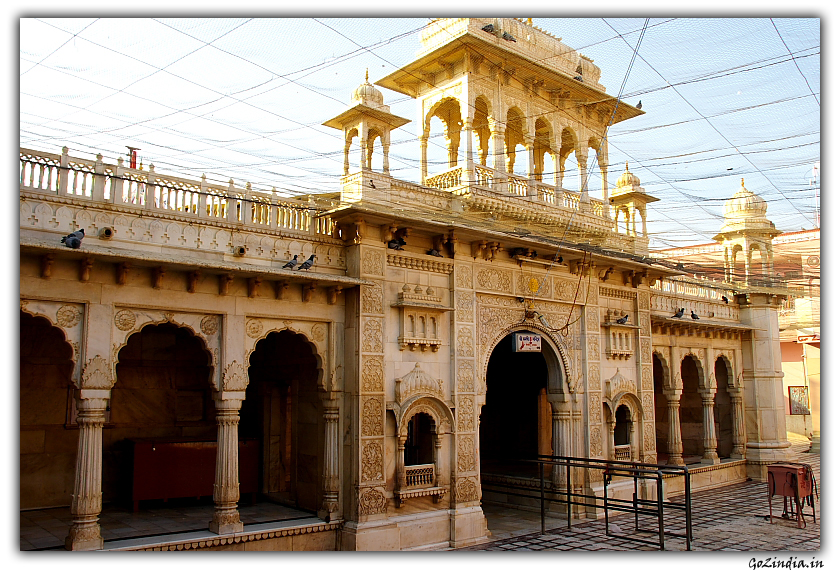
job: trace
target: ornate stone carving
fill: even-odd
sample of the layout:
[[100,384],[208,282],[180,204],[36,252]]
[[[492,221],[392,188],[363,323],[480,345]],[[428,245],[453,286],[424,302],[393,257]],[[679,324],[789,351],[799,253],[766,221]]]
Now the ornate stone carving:
[[623,392],[627,392],[636,394],[636,385],[634,381],[626,377],[616,368],[616,372],[610,379],[606,380],[606,396],[610,399]]
[[114,318],[115,326],[122,331],[128,331],[134,329],[136,322],[136,316],[133,311],[125,309],[117,312]]
[[405,376],[395,379],[395,399],[399,404],[414,395],[427,395],[436,397],[440,400],[444,400],[442,385],[442,381],[433,377],[421,369],[419,363],[415,363],[415,367]]
[[384,389],[384,357],[375,355],[366,355],[362,357],[362,392],[382,392]]
[[365,319],[363,330],[362,350],[366,352],[383,352],[383,333],[381,320],[376,319]]
[[590,457],[600,457],[602,453],[602,445],[601,432],[600,427],[596,426],[592,426],[590,433]]
[[588,331],[594,332],[599,330],[599,316],[596,308],[587,308],[586,327]]
[[458,450],[457,463],[458,471],[464,472],[467,471],[473,471],[476,469],[475,452],[475,441],[473,435],[460,435],[458,438]]
[[324,323],[317,323],[312,325],[311,332],[311,338],[316,342],[323,342],[326,338],[326,334],[327,328]]
[[459,392],[472,392],[474,389],[474,365],[472,361],[464,360],[460,360],[458,364],[457,381],[457,388]]
[[598,364],[591,364],[588,369],[588,385],[590,390],[600,391],[601,388],[600,367]]
[[219,320],[218,316],[214,315],[206,315],[200,322],[200,329],[203,334],[207,336],[211,336],[217,333],[219,324]]
[[455,273],[456,283],[456,287],[468,289],[472,289],[472,268],[468,265],[456,265]]
[[381,283],[376,283],[373,285],[362,286],[362,313],[370,313],[383,314],[383,291]]
[[79,307],[73,305],[65,304],[58,309],[56,315],[56,321],[59,326],[65,328],[72,328],[82,320],[82,312]]
[[257,319],[248,319],[245,324],[246,334],[251,338],[258,338],[261,334],[263,330],[263,324],[261,320]]
[[639,310],[644,311],[650,309],[650,300],[649,293],[643,291],[639,291],[637,298],[638,306]]
[[433,272],[447,274],[452,272],[453,266],[451,261],[425,258],[418,258],[392,253],[387,253],[387,265],[404,268],[429,272]]
[[470,432],[474,430],[474,407],[473,398],[470,396],[460,396],[458,400],[457,415],[457,428],[459,432]]
[[378,488],[366,488],[359,491],[359,502],[358,509],[359,515],[369,515],[378,514],[386,512],[387,506],[387,500],[384,494]]
[[654,420],[654,397],[652,393],[645,393],[642,398],[643,402],[643,411],[645,420]]
[[473,296],[472,292],[458,291],[455,293],[456,299],[455,307],[456,309],[456,320],[464,322],[473,322]]
[[383,258],[382,254],[378,251],[370,250],[365,250],[362,256],[361,268],[363,273],[378,275],[384,275]]
[[369,397],[364,401],[362,415],[362,436],[376,436],[383,435],[383,403],[381,397]]
[[651,345],[649,339],[641,339],[641,352],[640,357],[642,363],[647,363],[652,361]]
[[600,393],[591,393],[589,396],[589,422],[601,422],[601,415],[602,403]]
[[655,450],[656,443],[655,440],[655,430],[653,422],[646,422],[644,429],[644,450]]
[[588,356],[588,361],[600,361],[600,338],[595,336],[591,336],[587,338]]
[[458,329],[457,355],[461,357],[474,357],[474,342],[472,330],[469,326],[463,326]]
[[559,278],[554,278],[554,291],[553,295],[554,299],[565,301],[571,301],[574,297],[576,286],[576,282],[567,279]]
[[457,503],[463,503],[480,500],[479,494],[477,485],[475,479],[471,477],[466,478],[459,478],[456,487],[455,499]]
[[654,389],[652,365],[643,365],[641,370],[642,376],[642,390],[652,390]]
[[648,313],[644,313],[639,315],[640,323],[639,321],[640,329],[640,336],[650,336],[650,318]]
[[85,363],[82,373],[81,382],[81,388],[110,390],[115,383],[115,379],[108,361],[100,355],[96,355]]
[[480,288],[503,292],[510,292],[512,283],[510,272],[500,270],[493,268],[483,268],[476,273],[476,284]]
[[365,441],[362,452],[362,482],[373,481],[379,481],[383,479],[383,444],[381,440]]
[[225,368],[222,380],[223,391],[243,391],[246,389],[248,382],[248,376],[247,371],[243,365],[234,360]]

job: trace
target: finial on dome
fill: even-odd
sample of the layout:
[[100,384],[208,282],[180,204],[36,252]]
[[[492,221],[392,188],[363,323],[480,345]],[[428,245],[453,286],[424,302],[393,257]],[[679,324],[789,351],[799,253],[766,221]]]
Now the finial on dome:
[[369,80],[369,70],[367,67],[366,70],[365,81],[368,82]]
[[744,188],[745,188],[744,179],[743,177],[741,180],[741,187]]
[[529,26],[533,26],[532,18],[527,18],[526,21]]
[[628,172],[629,172],[629,161],[626,161],[625,166],[625,171]]

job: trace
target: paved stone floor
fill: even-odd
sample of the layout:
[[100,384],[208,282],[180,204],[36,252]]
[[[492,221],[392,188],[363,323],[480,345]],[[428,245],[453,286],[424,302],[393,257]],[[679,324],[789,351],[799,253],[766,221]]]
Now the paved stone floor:
[[[106,542],[120,539],[146,537],[202,530],[206,530],[213,513],[212,499],[198,502],[194,500],[172,501],[167,506],[151,503],[134,514],[130,508],[106,505],[100,517],[101,535]],[[20,512],[20,550],[64,550],[64,541],[68,534],[71,517],[69,507]],[[269,502],[259,502],[253,505],[246,504],[239,507],[241,521],[246,525],[287,520],[312,518],[312,514]]]
[[[816,511],[817,523],[810,515],[810,507],[806,507],[806,529],[797,529],[795,521],[776,518],[782,511],[782,498],[774,498],[774,517],[772,526],[765,517],[768,513],[767,482],[749,481],[715,489],[692,493],[693,551],[815,551],[820,549],[820,509],[818,500]],[[488,505],[485,509],[493,541],[462,549],[470,551],[499,551],[578,550],[587,551],[657,550],[657,547],[640,544],[622,537],[634,537],[657,541],[657,535],[634,532],[633,515],[610,516],[610,523],[618,537],[607,537],[603,520],[589,520],[575,523],[569,531],[564,520],[547,518],[547,532],[543,536],[539,531],[539,514],[499,508]],[[806,453],[810,442],[804,437],[790,436],[794,451],[792,461],[811,464],[819,486],[820,478],[820,455]],[[682,513],[666,516],[665,529],[683,532]],[[666,550],[686,550],[685,539],[666,538]],[[682,502],[682,497],[673,497],[677,501]]]

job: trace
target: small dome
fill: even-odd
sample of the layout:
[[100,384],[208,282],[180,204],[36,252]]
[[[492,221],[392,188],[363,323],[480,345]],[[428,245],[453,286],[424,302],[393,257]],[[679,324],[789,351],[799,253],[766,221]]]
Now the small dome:
[[628,186],[636,188],[640,186],[640,179],[629,171],[629,162],[626,163],[625,171],[618,179],[615,186],[619,188]]
[[383,105],[383,95],[378,89],[369,82],[369,78],[367,70],[366,71],[365,82],[356,89],[353,94],[353,100],[365,104],[374,103],[376,107]]
[[767,204],[765,200],[753,192],[745,188],[743,178],[741,181],[741,189],[730,199],[725,203],[724,214],[725,218],[766,218]]

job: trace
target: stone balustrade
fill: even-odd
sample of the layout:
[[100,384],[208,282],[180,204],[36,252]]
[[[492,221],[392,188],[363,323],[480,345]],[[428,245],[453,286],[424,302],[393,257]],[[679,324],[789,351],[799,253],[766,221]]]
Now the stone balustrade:
[[254,230],[272,230],[327,237],[333,237],[334,223],[327,217],[316,217],[316,208],[314,202],[301,199],[282,198],[275,192],[252,189],[248,183],[245,188],[236,188],[232,180],[227,186],[209,183],[204,175],[199,181],[155,173],[153,164],[146,170],[125,167],[120,157],[115,165],[104,163],[100,154],[94,161],[69,156],[66,147],[61,155],[20,148],[20,190],[58,197],[64,197],[101,206],[114,206],[144,215],[170,213],[198,221],[213,221],[247,226]]
[[406,466],[406,488],[414,488],[430,486],[434,486],[434,472],[435,468],[434,464],[425,464],[421,465]]

